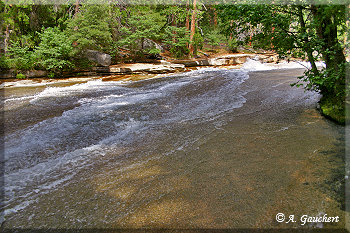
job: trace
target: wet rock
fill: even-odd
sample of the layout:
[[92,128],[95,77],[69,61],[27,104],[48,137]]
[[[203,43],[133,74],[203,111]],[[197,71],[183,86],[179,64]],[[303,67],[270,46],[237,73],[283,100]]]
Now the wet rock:
[[216,66],[229,65],[233,65],[242,64],[246,62],[247,58],[254,58],[255,56],[256,55],[246,54],[230,54],[232,55],[228,55],[209,59],[193,60],[177,60],[173,61],[173,63],[186,65],[186,67],[203,66]]
[[168,73],[175,72],[175,69],[170,67],[171,66],[159,66],[157,67],[151,68],[147,70],[148,73],[159,74],[164,73]]
[[111,63],[111,56],[108,54],[104,53],[94,50],[86,50],[85,54],[87,58],[91,61],[93,61],[97,63],[102,66],[109,66]]
[[165,60],[160,60],[159,62],[163,65],[170,65],[173,64]]
[[242,64],[246,62],[247,58],[252,58],[256,55],[244,54],[231,54],[233,55],[228,55],[211,59],[209,61],[210,65],[217,66],[227,65],[231,65]]
[[279,60],[278,55],[273,55],[275,56],[266,56],[261,60],[265,63],[269,63],[278,62]]
[[104,73],[109,74],[107,73],[114,74],[127,74],[132,73],[132,70],[130,68],[118,67],[111,66],[107,67],[94,67],[93,70],[94,71],[98,73]]
[[174,69],[183,70],[185,69],[185,65],[181,64],[170,64],[170,67]]
[[173,61],[173,63],[178,64],[182,64],[186,67],[203,66],[209,66],[210,64],[209,60],[208,59],[205,59],[201,60],[177,60]]

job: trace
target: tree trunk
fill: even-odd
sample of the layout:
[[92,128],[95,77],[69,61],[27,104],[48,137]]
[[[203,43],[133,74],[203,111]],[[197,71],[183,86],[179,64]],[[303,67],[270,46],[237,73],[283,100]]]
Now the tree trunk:
[[[229,39],[232,40],[233,39],[233,35],[232,31],[230,33]],[[231,20],[230,23],[230,31],[231,29],[232,30],[233,22],[233,20]]]
[[9,25],[7,25],[6,28],[4,42],[4,53],[6,54],[8,50],[8,44],[10,32],[9,34]]
[[214,28],[217,28],[218,23],[217,20],[218,15],[217,17],[217,12],[215,8],[216,7],[211,8],[213,9],[214,15],[213,19],[214,23]]
[[[311,63],[311,69],[314,74],[317,75],[319,74],[319,72],[316,65],[315,60],[312,54],[313,51],[312,50],[310,46],[308,38],[306,38],[304,39],[305,45],[305,50],[307,54],[309,62]],[[303,15],[302,6],[299,5],[298,7],[297,5],[298,11],[299,22],[301,27],[301,31],[302,33],[306,33],[306,27]]]
[[190,16],[189,4],[189,0],[187,0],[186,6],[187,10],[186,23],[186,28],[189,32],[190,28],[190,26],[189,22],[190,20],[189,21]]
[[[337,38],[337,26],[333,23],[331,18],[332,16],[328,14],[324,14],[323,10],[323,6],[316,6],[312,5],[311,8],[312,13],[317,26],[316,27],[316,32],[318,37],[324,42],[322,45],[322,55],[325,61],[327,68],[334,68],[337,70],[338,64],[346,62],[343,50]],[[331,54],[327,51],[333,51],[335,54]]]
[[40,5],[32,5],[32,7],[29,17],[29,25],[31,30],[35,31],[40,30],[40,24],[38,15],[39,11]]
[[195,32],[196,22],[196,0],[193,0],[193,9],[191,22],[191,26],[190,41],[189,48],[190,52],[190,56],[193,57],[194,53],[194,49],[193,40]]
[[316,33],[318,38],[322,41],[321,46],[321,53],[324,60],[326,64],[326,68],[331,72],[338,76],[335,82],[334,88],[330,90],[324,90],[322,94],[329,95],[334,95],[337,88],[343,88],[345,84],[345,71],[340,69],[339,64],[342,64],[346,62],[345,56],[341,45],[338,40],[337,35],[337,26],[332,19],[332,15],[324,13],[324,6],[318,6],[312,5],[311,9],[316,27]]
[[77,13],[79,12],[79,0],[76,0],[75,5],[75,10],[74,17],[77,17]]
[[[172,21],[171,26],[176,27],[177,25],[176,19],[176,15],[173,13],[171,16],[172,20],[171,18]],[[176,43],[176,32],[174,29],[173,33],[173,37],[172,39],[173,43]],[[175,0],[173,0],[174,4],[173,7],[175,8],[176,7],[175,3],[176,4]]]

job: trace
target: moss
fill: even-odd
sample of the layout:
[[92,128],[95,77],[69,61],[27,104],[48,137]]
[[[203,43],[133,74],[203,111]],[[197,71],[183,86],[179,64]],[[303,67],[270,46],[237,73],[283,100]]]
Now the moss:
[[334,121],[339,124],[344,125],[347,117],[345,117],[345,105],[343,101],[339,98],[334,97],[330,96],[323,96],[320,101],[320,106],[321,114],[325,116],[325,117]]

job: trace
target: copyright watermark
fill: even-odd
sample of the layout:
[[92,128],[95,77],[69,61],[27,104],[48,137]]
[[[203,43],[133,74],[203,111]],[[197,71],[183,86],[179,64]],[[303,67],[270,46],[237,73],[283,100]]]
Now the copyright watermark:
[[278,213],[276,216],[276,221],[279,222],[284,222],[285,220],[285,215],[282,213]]
[[319,215],[315,216],[303,215],[299,218],[294,215],[289,215],[287,216],[283,213],[280,213],[276,214],[276,221],[280,223],[291,223],[300,222],[300,225],[304,225],[307,223],[322,223],[339,222],[339,216],[327,216],[327,214]]

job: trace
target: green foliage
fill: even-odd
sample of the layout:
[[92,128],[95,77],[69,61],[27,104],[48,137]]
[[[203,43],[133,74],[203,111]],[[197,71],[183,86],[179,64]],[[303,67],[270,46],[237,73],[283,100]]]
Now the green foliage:
[[55,73],[51,72],[48,74],[49,79],[50,78],[54,78],[55,77]]
[[182,58],[188,55],[189,51],[188,47],[189,39],[189,33],[185,27],[174,27],[170,26],[166,28],[166,32],[167,36],[164,42],[170,46],[170,50],[171,54],[177,58]]
[[3,19],[0,30],[5,31],[6,27],[11,31],[10,35],[12,41],[17,41],[18,37],[25,38],[22,36],[26,36],[32,40],[31,43],[35,43],[32,47],[38,43],[38,38],[35,33],[39,31],[43,28],[59,26],[62,29],[64,29],[64,22],[68,19],[69,15],[69,6],[65,5],[48,5],[18,4],[9,4],[3,5],[3,0],[0,3],[0,18]]
[[286,57],[295,56],[304,58],[305,56],[311,62],[321,59],[325,61],[327,67],[325,70],[319,71],[315,66],[310,70],[306,72],[301,81],[307,81],[306,88],[319,91],[323,94],[343,95],[344,91],[345,76],[344,65],[345,59],[343,54],[343,50],[338,40],[337,28],[344,23],[344,6],[332,5],[311,6],[289,5],[238,5],[222,6],[217,7],[221,20],[226,23],[222,29],[225,34],[241,35],[247,43],[251,34],[254,45],[266,49],[272,49],[279,53],[280,57]]
[[23,74],[20,73],[16,75],[16,79],[24,79],[27,77]]
[[156,55],[160,53],[161,51],[161,50],[156,48],[152,48],[148,50],[148,53],[152,55]]
[[36,47],[35,52],[37,56],[40,60],[40,65],[47,70],[51,71],[55,73],[60,73],[64,70],[73,67],[73,63],[70,61],[73,50],[72,42],[66,34],[57,28],[46,28],[43,33],[39,33],[39,37],[41,41],[39,45]]
[[225,43],[226,42],[226,38],[218,29],[214,29],[216,30],[209,31],[207,35],[205,36],[207,43],[213,47],[220,45],[221,43]]
[[143,42],[145,38],[150,39],[156,41],[164,38],[164,34],[161,33],[161,30],[165,23],[166,22],[164,16],[162,16],[160,12],[155,11],[151,6],[136,6],[131,9],[130,16],[126,18],[119,30],[120,32],[120,39],[117,43],[118,46],[129,49],[133,53],[141,51],[148,53],[154,54],[156,52],[155,48],[145,49],[143,47]]
[[21,70],[31,70],[37,68],[43,68],[52,72],[59,73],[66,69],[71,68],[73,65],[71,61],[71,56],[73,48],[69,40],[68,36],[57,28],[49,28],[45,29],[44,28],[42,33],[38,33],[38,37],[40,41],[39,45],[34,48],[35,49],[30,48],[28,44],[22,45],[18,42],[14,42],[8,49],[8,53],[6,55],[6,63],[7,67],[16,69]]
[[198,50],[198,49],[202,49],[203,47],[204,42],[204,38],[202,37],[200,33],[196,32],[194,35],[193,39],[194,53],[195,54],[197,54]]
[[7,57],[3,56],[0,56],[0,69],[6,69],[10,68],[8,63],[10,62],[8,60]]
[[[70,4],[66,5],[55,4],[49,5],[21,4],[16,5],[4,4],[1,0],[0,5],[1,31],[8,36],[8,47],[4,56],[0,57],[0,68],[14,68],[18,70],[45,69],[56,75],[75,66],[81,68],[92,66],[83,55],[86,49],[91,49],[109,53],[113,58],[119,50],[123,51],[120,57],[128,56],[136,58],[132,55],[157,54],[161,51],[151,46],[144,47],[146,38],[165,46],[172,55],[179,58],[188,56],[189,33],[185,24],[191,21],[193,6],[180,5],[147,5],[143,4],[129,5],[111,4],[92,4],[85,1],[79,5],[79,11],[75,13],[75,5]],[[218,31],[213,32],[214,12],[213,7],[208,6],[208,10],[203,4],[197,4],[196,17],[196,32],[193,39],[193,44],[195,51],[203,47],[204,41],[214,46],[224,40]],[[182,3],[187,3],[183,0]]]
[[304,76],[299,77],[299,81],[291,86],[302,86],[309,90],[321,91],[322,94],[327,95],[333,95],[341,98],[345,96],[345,79],[340,78],[345,75],[345,71],[346,63],[338,64],[337,68],[329,68],[320,70],[316,75],[311,69],[306,71]]
[[106,52],[110,51],[113,47],[113,43],[111,29],[108,22],[109,18],[107,5],[90,5],[84,4],[80,9],[79,13],[74,17],[67,22],[67,30],[69,35],[70,35],[69,39],[77,45],[76,50],[77,53],[81,53],[84,49],[92,49]]
[[238,41],[234,38],[230,39],[228,41],[228,47],[229,51],[234,53],[238,52]]
[[36,61],[38,60],[36,54],[26,46],[21,46],[19,42],[15,42],[8,48],[7,59],[7,63],[8,67],[17,69],[22,70],[30,70],[35,68],[36,66]]

